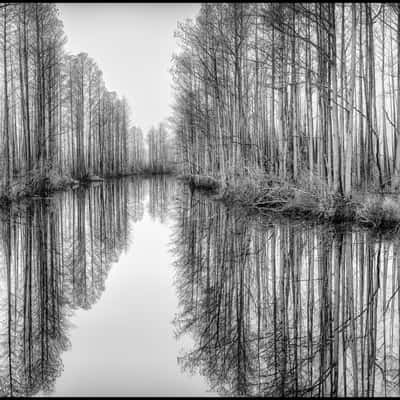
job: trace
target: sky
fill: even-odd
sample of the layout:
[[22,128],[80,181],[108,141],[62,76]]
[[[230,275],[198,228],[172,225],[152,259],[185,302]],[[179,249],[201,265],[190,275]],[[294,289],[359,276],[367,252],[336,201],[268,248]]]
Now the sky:
[[195,18],[200,8],[200,3],[73,3],[57,3],[67,39],[66,50],[74,54],[85,52],[94,59],[102,71],[107,89],[127,98],[131,111],[131,120],[133,125],[139,125],[146,134],[152,125],[156,125],[170,116],[173,101],[172,78],[169,71],[172,56],[178,49],[174,33],[179,22]]

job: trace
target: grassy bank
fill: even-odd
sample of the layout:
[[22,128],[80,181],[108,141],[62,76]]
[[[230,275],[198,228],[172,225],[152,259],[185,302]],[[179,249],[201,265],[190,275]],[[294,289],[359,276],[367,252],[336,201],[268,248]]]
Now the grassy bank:
[[78,180],[71,177],[72,176],[58,174],[57,172],[52,171],[46,176],[42,176],[37,173],[32,173],[27,176],[13,179],[8,189],[4,185],[0,185],[0,206],[6,206],[13,202],[17,202],[32,197],[46,197],[56,192],[65,190],[72,187],[84,186],[93,182],[104,181],[102,177],[91,175],[84,176]]
[[147,168],[146,169],[125,174],[108,174],[102,177],[91,175],[84,176],[79,179],[75,179],[67,175],[61,175],[52,170],[47,176],[41,176],[37,171],[32,173],[27,176],[13,179],[8,189],[3,185],[0,184],[0,206],[7,206],[12,202],[17,202],[32,197],[46,197],[56,192],[65,190],[72,187],[84,186],[92,183],[109,179],[116,179],[131,176],[149,177],[157,175],[174,175],[174,171],[168,170],[163,172],[159,171],[155,171]]
[[325,183],[315,179],[310,183],[309,177],[300,178],[296,183],[284,181],[276,177],[257,171],[249,171],[248,173],[234,177],[228,177],[224,184],[213,177],[196,175],[188,176],[183,176],[179,178],[191,186],[213,193],[214,197],[227,203],[235,203],[264,212],[278,213],[282,215],[297,218],[307,218],[316,219],[322,222],[341,223],[351,223],[379,230],[398,230],[400,226],[400,193],[396,195],[373,192],[354,192],[349,198],[330,192]]
[[28,197],[41,196],[46,196],[54,192],[64,190],[69,187],[79,184],[80,182],[68,176],[62,176],[56,173],[51,173],[50,175],[45,177],[35,174],[31,174],[26,177],[14,179],[7,189],[4,185],[0,186],[0,205],[6,205],[11,202],[21,200]]

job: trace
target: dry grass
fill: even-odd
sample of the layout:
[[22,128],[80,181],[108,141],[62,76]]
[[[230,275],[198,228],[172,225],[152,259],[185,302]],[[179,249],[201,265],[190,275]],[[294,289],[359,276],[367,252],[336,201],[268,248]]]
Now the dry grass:
[[278,177],[264,172],[262,170],[253,168],[254,169],[246,169],[242,175],[236,175],[234,179],[227,179],[228,182],[224,189],[223,195],[227,200],[236,201],[254,207],[262,207],[271,208],[284,207],[291,198],[292,194],[288,185]]
[[384,229],[397,227],[400,223],[400,203],[391,197],[385,196],[387,197],[380,196],[366,195],[362,202],[359,205],[357,209],[357,218],[362,224]]
[[[295,184],[284,181],[276,176],[268,174],[259,169],[246,169],[242,175],[228,174],[226,186],[221,184],[219,198],[228,203],[237,203],[252,208],[277,212],[285,215],[317,219],[336,223],[349,222],[381,230],[392,229],[400,227],[400,200],[387,195],[359,193],[354,193],[348,199],[330,191],[325,182],[314,175],[311,180],[308,173],[301,175]],[[200,180],[191,180],[194,184]]]
[[56,170],[50,170],[46,176],[41,175],[40,170],[34,170],[24,177],[14,178],[8,190],[6,188],[3,184],[0,187],[0,202],[5,203],[21,199],[30,196],[36,196],[34,195],[45,196],[56,191],[63,190],[68,187],[77,182],[69,176],[60,175]]

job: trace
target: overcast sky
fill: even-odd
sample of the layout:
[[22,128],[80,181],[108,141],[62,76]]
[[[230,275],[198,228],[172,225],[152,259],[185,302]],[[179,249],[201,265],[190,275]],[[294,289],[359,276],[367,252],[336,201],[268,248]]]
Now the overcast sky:
[[188,18],[194,19],[200,7],[199,3],[154,4],[138,3],[129,4],[125,3],[57,3],[68,40],[66,47],[68,51],[74,53],[85,52],[95,60],[102,71],[108,90],[115,91],[121,96],[125,95],[132,111],[131,118],[133,123],[142,127],[145,134],[151,125],[157,124],[170,116],[173,97],[171,86],[172,80],[169,72],[172,54],[177,48],[174,36],[178,21],[184,21]]

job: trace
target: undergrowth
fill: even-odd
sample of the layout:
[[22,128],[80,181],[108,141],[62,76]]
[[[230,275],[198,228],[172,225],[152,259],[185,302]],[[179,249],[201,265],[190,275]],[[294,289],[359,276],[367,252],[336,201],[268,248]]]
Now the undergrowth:
[[[242,175],[227,173],[227,179],[225,184],[218,183],[215,190],[215,179],[210,177],[204,178],[187,178],[186,181],[198,187],[212,189],[217,192],[216,198],[228,203],[238,203],[247,207],[278,213],[295,217],[312,218],[335,223],[353,223],[380,230],[398,230],[400,226],[400,195],[359,192],[354,192],[347,198],[339,194],[330,191],[326,182],[318,177],[307,174],[300,175],[296,182],[290,182],[272,174],[268,174],[259,169],[246,169]],[[209,181],[210,187],[206,186]]]

